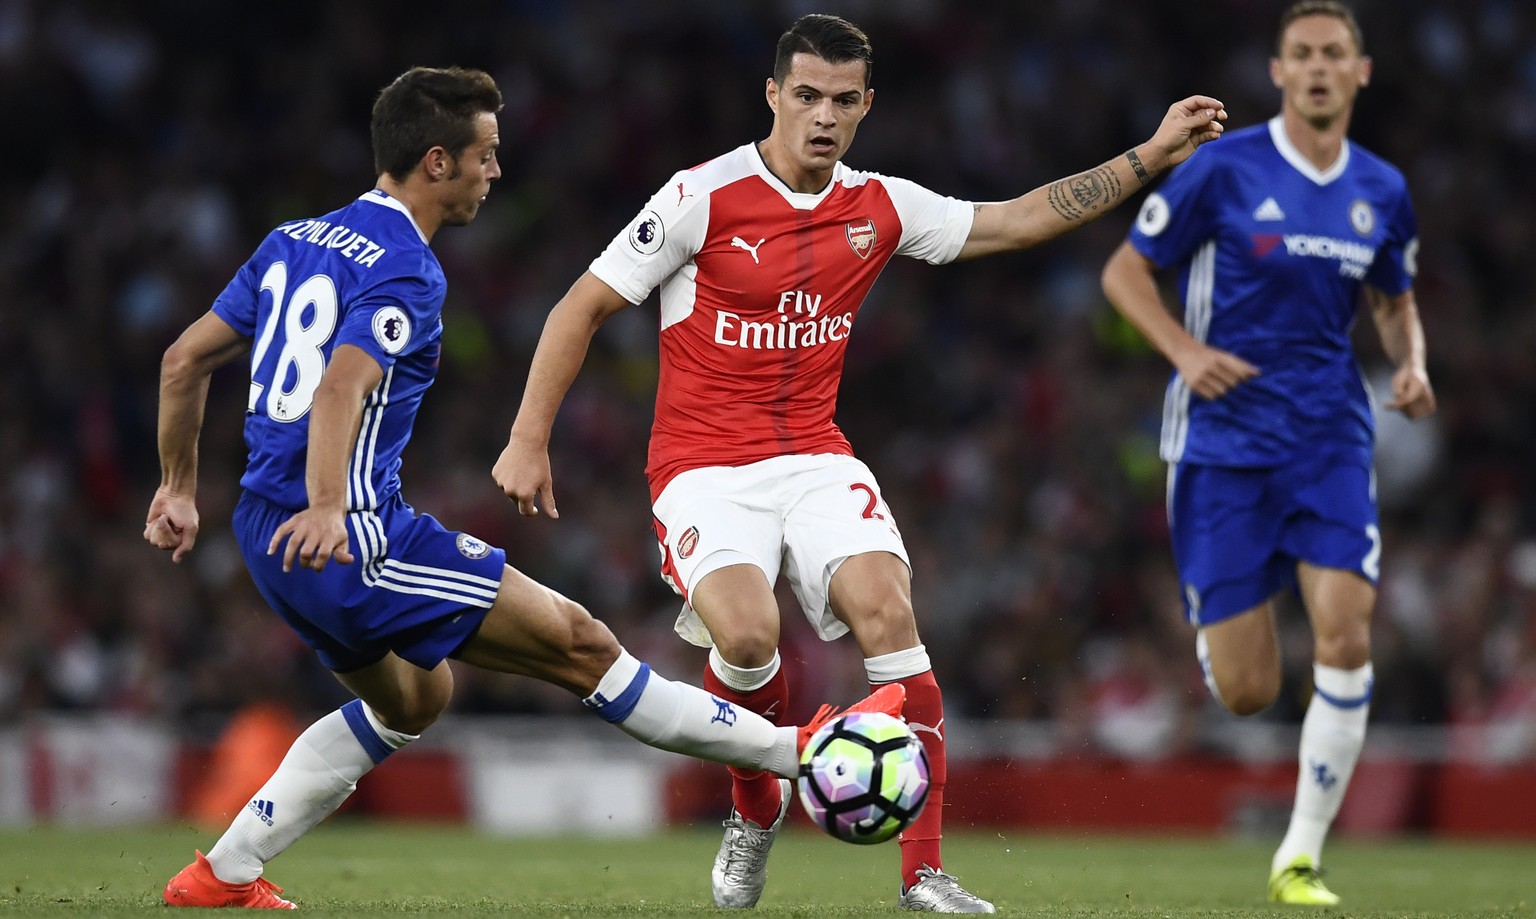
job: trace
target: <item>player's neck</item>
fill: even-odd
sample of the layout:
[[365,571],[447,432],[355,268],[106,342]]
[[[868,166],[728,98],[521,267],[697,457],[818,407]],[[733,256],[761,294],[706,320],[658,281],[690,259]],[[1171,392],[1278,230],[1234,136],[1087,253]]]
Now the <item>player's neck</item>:
[[442,209],[427,196],[409,182],[403,183],[397,181],[386,174],[379,177],[376,187],[403,204],[408,210],[424,238],[430,243],[442,221]]
[[818,194],[826,188],[831,179],[832,170],[806,170],[800,166],[782,143],[775,136],[771,135],[766,139],[757,143],[757,149],[769,171],[795,193]]
[[1287,137],[1298,151],[1310,162],[1321,171],[1329,169],[1342,153],[1351,113],[1346,110],[1326,124],[1319,125],[1287,107],[1282,113],[1282,124]]

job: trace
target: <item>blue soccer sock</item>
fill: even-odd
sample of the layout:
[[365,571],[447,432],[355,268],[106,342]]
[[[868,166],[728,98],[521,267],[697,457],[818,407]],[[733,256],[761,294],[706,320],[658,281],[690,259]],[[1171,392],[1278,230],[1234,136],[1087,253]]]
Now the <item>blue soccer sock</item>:
[[314,722],[294,743],[275,772],[235,818],[230,827],[206,855],[216,876],[227,883],[244,884],[260,876],[264,865],[340,806],[356,787],[356,782],[387,755],[418,738],[385,728],[361,700],[356,700]]

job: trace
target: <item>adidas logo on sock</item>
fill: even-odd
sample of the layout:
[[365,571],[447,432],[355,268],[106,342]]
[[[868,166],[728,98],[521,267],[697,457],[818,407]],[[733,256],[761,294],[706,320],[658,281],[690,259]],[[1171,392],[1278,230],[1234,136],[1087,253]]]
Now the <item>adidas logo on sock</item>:
[[1285,219],[1285,214],[1273,197],[1267,197],[1253,213],[1253,219],[1257,221],[1281,221]]
[[261,821],[269,827],[274,825],[273,817],[274,807],[272,802],[268,800],[254,799],[247,806]]

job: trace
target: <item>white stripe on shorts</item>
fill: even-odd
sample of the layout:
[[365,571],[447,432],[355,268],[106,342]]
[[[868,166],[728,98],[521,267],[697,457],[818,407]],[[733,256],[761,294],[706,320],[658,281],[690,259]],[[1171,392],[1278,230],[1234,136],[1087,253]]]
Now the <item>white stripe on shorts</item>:
[[400,593],[430,596],[475,607],[488,608],[494,603],[499,585],[497,581],[447,569],[405,564],[391,559],[384,562],[382,569],[376,576],[364,575],[364,580],[370,587],[379,587]]

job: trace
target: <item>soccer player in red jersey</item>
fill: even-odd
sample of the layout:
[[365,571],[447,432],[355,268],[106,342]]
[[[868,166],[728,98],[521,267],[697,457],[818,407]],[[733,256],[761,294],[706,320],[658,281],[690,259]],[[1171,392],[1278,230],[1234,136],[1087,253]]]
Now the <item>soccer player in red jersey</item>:
[[[1226,113],[1218,100],[1195,95],[1172,105],[1151,140],[1105,163],[1005,202],[975,204],[943,197],[909,181],[851,169],[840,161],[872,105],[870,41],[843,18],[818,14],[800,18],[780,39],[765,98],[774,115],[769,137],[672,176],[555,306],[546,322],[519,411],[492,475],[523,515],[557,514],[547,445],[558,408],[582,364],[593,333],[608,317],[660,290],[660,380],[647,469],[664,577],[685,601],[676,629],[686,640],[711,649],[704,686],[722,698],[774,719],[787,711],[788,689],[777,652],[781,622],[772,586],[782,571],[822,639],[854,633],[871,684],[902,683],[907,691],[906,718],[925,744],[932,768],[932,791],[923,815],[903,835],[900,907],[939,912],[993,912],[992,904],[968,892],[943,870],[940,847],[945,775],[942,699],[914,619],[907,552],[872,471],[857,459],[833,419],[846,345],[862,301],[887,262],[898,253],[937,264],[1030,247],[1086,224],[1220,133]],[[715,903],[732,909],[755,906],[765,883],[766,857],[792,796],[790,783],[770,774],[733,768],[733,808],[712,875]]]

